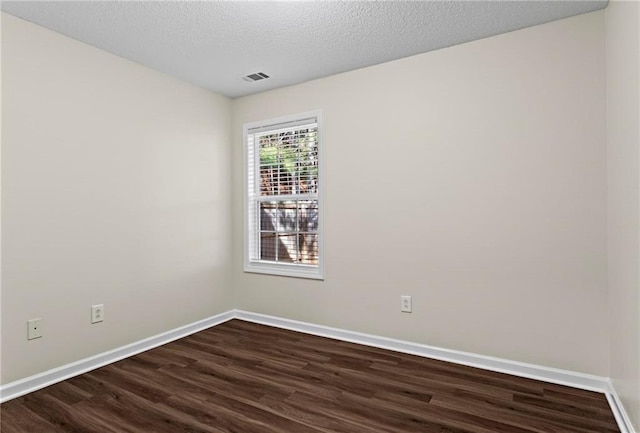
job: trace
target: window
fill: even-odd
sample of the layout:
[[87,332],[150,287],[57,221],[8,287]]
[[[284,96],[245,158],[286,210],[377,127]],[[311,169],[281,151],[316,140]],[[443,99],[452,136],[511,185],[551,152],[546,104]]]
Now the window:
[[245,153],[245,231],[244,270],[249,272],[322,279],[323,260],[322,221],[321,122],[319,111],[294,116],[244,125]]

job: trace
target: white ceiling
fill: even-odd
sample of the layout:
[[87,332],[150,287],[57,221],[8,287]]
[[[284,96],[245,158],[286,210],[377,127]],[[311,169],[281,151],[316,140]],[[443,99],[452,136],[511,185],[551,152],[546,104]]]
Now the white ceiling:
[[[237,97],[319,78],[567,17],[604,8],[607,1],[482,1],[471,1],[388,1],[380,2],[294,1],[276,2],[216,1],[208,2],[176,1],[163,2],[117,1],[2,1],[1,10],[179,78],[230,97]],[[242,76],[255,72],[264,72],[272,77],[258,82],[243,82]]]

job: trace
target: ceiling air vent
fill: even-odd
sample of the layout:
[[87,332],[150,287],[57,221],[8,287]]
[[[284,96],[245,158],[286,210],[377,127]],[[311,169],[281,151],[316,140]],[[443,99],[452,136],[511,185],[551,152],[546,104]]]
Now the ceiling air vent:
[[266,74],[262,72],[257,72],[259,73],[255,73],[247,75],[243,77],[243,80],[250,82],[253,82],[263,80],[268,78],[270,77]]

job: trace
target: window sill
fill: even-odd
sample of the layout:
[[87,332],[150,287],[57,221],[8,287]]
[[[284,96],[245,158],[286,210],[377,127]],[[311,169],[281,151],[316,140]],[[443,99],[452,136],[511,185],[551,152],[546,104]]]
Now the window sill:
[[251,273],[255,273],[272,275],[290,277],[310,279],[321,280],[325,280],[321,268],[318,266],[292,265],[277,263],[255,262],[245,263],[244,272]]

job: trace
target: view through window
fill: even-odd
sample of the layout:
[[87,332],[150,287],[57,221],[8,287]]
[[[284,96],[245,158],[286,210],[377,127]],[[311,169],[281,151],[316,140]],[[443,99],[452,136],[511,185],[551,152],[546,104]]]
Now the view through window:
[[319,154],[319,127],[317,118],[310,118],[247,129],[248,185],[248,230],[250,262],[261,262],[263,271],[268,263],[293,266],[318,267],[320,260]]

